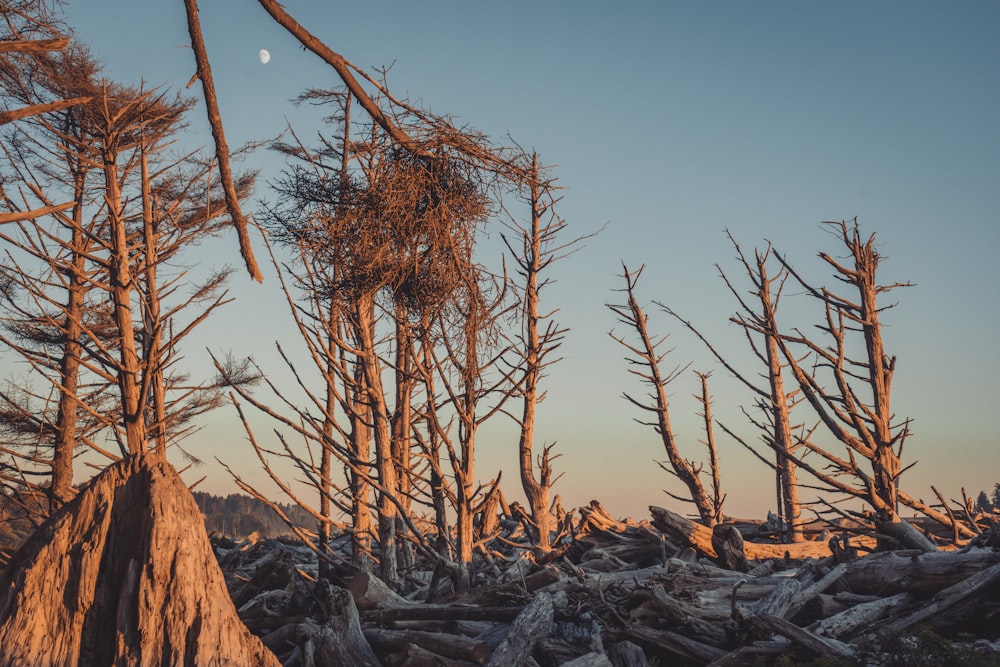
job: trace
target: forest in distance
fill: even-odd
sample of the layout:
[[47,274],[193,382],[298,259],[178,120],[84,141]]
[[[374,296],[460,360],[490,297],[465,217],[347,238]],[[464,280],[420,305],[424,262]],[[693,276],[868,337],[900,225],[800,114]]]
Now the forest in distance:
[[[605,656],[601,636],[657,659],[683,655],[684,664],[740,664],[748,646],[764,656],[778,634],[798,652],[845,660],[859,658],[873,640],[859,624],[822,623],[855,604],[884,621],[897,635],[939,621],[934,630],[955,630],[942,601],[966,595],[994,612],[1000,546],[1000,483],[991,493],[932,487],[930,500],[904,485],[912,420],[892,407],[896,359],[884,319],[912,283],[883,276],[884,251],[860,219],[823,222],[815,257],[788,257],[777,239],[751,248],[725,233],[736,269],[717,267],[743,339],[750,370],[666,301],[646,301],[642,266],[621,263],[611,337],[634,384],[623,395],[638,421],[655,434],[672,509],[650,507],[651,517],[615,520],[601,506],[563,507],[557,447],[535,437],[547,379],[569,334],[546,290],[558,276],[560,262],[596,235],[576,232],[559,214],[560,187],[540,156],[509,139],[491,138],[395,96],[385,72],[371,74],[353,65],[295,21],[275,0],[258,0],[273,21],[324,62],[343,84],[303,91],[302,100],[327,110],[327,127],[308,143],[293,131],[258,148],[284,160],[280,176],[265,185],[229,150],[195,0],[183,0],[197,74],[187,91],[110,81],[55,6],[38,0],[0,0],[0,344],[19,369],[0,388],[0,664],[109,664],[123,654],[181,656],[177,665],[221,655],[245,664],[530,664],[502,656],[519,644],[512,625],[530,626],[544,664],[648,665]],[[235,268],[193,278],[190,252],[208,239],[235,237],[233,253],[257,282],[261,260],[271,262],[296,339],[276,343],[282,369],[263,367],[256,359],[210,349],[213,369],[190,369],[184,360],[193,333],[232,300],[228,287]],[[435,662],[362,613],[496,595],[481,606],[511,635],[445,647],[466,662]],[[736,428],[713,418],[712,372],[696,370],[701,436],[693,445],[675,434],[671,383],[693,369],[669,356],[665,333],[651,329],[649,308],[694,337],[743,391],[746,425]],[[241,493],[222,498],[190,488],[179,476],[200,461],[188,443],[208,414],[229,412],[259,475],[251,479],[221,461]],[[638,587],[618,595],[573,656],[543,645],[554,628],[553,604],[589,568]],[[711,562],[719,579],[737,572],[756,578],[757,598],[738,610],[742,582],[695,621],[688,600],[634,573]],[[752,525],[735,524],[740,510],[727,504],[727,474],[720,464],[720,437],[741,445],[767,475],[775,510]],[[908,590],[903,582],[888,604],[869,582],[897,570],[882,570],[889,556],[914,563],[926,555],[938,589]],[[480,434],[502,422],[512,434],[517,470],[486,473],[476,468]],[[213,132],[209,148],[188,152],[177,147],[192,114],[206,114]],[[34,618],[58,618],[69,640],[45,646]],[[805,606],[842,575],[855,597],[821,599],[806,615]],[[296,547],[271,547],[239,542],[250,534],[293,537]],[[773,571],[812,559],[789,592]],[[649,625],[651,617],[674,618],[693,642],[677,640],[671,628]],[[483,238],[500,238],[499,257],[485,256]],[[496,600],[517,599],[516,620]]]

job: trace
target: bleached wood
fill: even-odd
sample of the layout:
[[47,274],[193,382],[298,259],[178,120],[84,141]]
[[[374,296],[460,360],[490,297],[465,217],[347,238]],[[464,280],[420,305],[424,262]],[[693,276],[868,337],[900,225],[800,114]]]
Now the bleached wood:
[[[653,517],[653,526],[682,541],[707,557],[714,559],[718,557],[712,542],[712,530],[664,508],[650,506],[649,509]],[[792,559],[821,558],[829,556],[831,552],[829,546],[822,542],[803,542],[788,544],[767,544],[744,542],[744,552],[748,560],[764,560],[772,558],[780,559],[787,557]]]
[[895,595],[857,604],[821,620],[812,625],[810,629],[817,635],[835,638],[842,638],[851,636],[855,632],[865,630],[884,618],[894,609],[907,603],[910,597],[907,593],[900,593]]
[[547,593],[538,593],[531,602],[516,618],[509,633],[493,653],[488,663],[488,667],[522,667],[527,665],[535,646],[538,641],[549,633],[553,620],[554,612],[552,596]]
[[130,457],[106,469],[70,502],[53,514],[18,551],[0,581],[0,663],[3,667],[71,665],[169,666],[242,664],[278,667],[277,658],[240,622],[208,540],[201,514],[192,496],[174,468],[154,453]]

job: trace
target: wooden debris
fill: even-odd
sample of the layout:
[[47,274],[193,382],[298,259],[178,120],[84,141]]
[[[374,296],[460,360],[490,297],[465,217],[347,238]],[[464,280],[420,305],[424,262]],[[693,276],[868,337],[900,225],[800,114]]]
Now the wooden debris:
[[488,663],[488,667],[519,667],[526,666],[536,643],[548,633],[553,620],[553,603],[551,594],[542,592],[537,594],[533,600],[516,618],[511,629],[502,643],[494,650]]
[[[379,664],[394,667],[472,667],[476,665],[555,665],[641,667],[651,664],[744,665],[785,655],[806,661],[819,657],[849,660],[861,644],[877,647],[883,630],[905,635],[927,625],[942,632],[982,632],[982,650],[1000,646],[990,628],[1000,601],[1000,551],[971,546],[960,552],[918,549],[842,557],[858,543],[856,536],[836,535],[837,544],[847,545],[837,557],[826,540],[787,545],[754,543],[755,528],[746,522],[708,529],[661,508],[651,508],[652,523],[614,520],[597,504],[590,504],[569,540],[555,546],[543,563],[536,562],[523,525],[511,521],[504,536],[506,549],[493,549],[472,590],[460,594],[441,591],[439,603],[422,603],[433,583],[430,576],[408,577],[410,588],[396,592],[372,575],[355,574],[341,594],[358,601],[359,632],[351,643],[372,649],[376,663],[339,659],[341,664]],[[242,600],[251,590],[256,592],[239,610],[244,620],[287,665],[323,664],[319,646],[331,647],[335,624],[316,608],[314,583],[302,575],[312,564],[288,561],[312,552],[258,545],[228,545],[219,555],[240,575],[230,577],[232,594]],[[430,573],[434,564],[417,562],[416,571]],[[263,581],[280,588],[263,592]]]

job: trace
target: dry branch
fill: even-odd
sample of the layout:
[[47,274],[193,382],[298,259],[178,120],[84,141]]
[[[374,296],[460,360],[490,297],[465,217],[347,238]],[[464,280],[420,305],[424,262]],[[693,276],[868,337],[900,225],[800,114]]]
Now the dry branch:
[[47,103],[36,104],[7,111],[0,112],[0,125],[2,125],[28,117],[40,114],[55,112],[81,104],[87,103],[91,101],[91,97],[78,97],[64,100],[59,100]]

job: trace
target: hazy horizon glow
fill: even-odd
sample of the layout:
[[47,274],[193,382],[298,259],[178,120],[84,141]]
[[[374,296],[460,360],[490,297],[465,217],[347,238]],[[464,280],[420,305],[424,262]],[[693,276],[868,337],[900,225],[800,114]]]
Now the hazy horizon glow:
[[[931,2],[753,3],[534,3],[518,0],[499,6],[450,0],[438,3],[286,3],[287,10],[334,49],[362,68],[387,67],[391,91],[505,142],[507,135],[537,153],[565,189],[558,213],[570,224],[567,238],[609,228],[554,268],[556,283],[543,297],[569,331],[561,361],[545,381],[549,397],[539,408],[538,446],[555,441],[562,478],[555,489],[568,509],[598,498],[614,515],[646,518],[650,503],[688,511],[661,491],[683,489],[654,463],[665,458],[658,437],[620,395],[640,392],[608,330],[624,333],[604,304],[619,301],[621,264],[647,266],[638,290],[654,332],[671,333],[672,354],[666,363],[712,372],[715,417],[756,440],[739,409],[751,401],[692,337],[650,303],[662,300],[694,322],[749,373],[755,369],[737,328],[726,321],[738,307],[717,276],[716,262],[738,279],[738,268],[725,228],[748,250],[771,241],[808,274],[826,279],[817,251],[841,252],[835,239],[821,230],[821,221],[859,218],[863,232],[877,232],[884,255],[882,282],[913,281],[917,286],[892,293],[899,305],[885,315],[888,348],[898,357],[894,402],[898,415],[915,419],[903,463],[920,462],[901,482],[910,495],[932,500],[932,483],[949,499],[990,489],[998,480],[994,410],[1000,359],[997,349],[1000,215],[1000,5],[984,1],[949,5]],[[255,2],[202,1],[201,17],[230,146],[275,137],[290,123],[307,139],[316,135],[321,113],[289,101],[306,89],[338,86],[334,72],[285,34]],[[181,2],[68,0],[67,21],[105,63],[111,79],[183,89],[194,71]],[[282,374],[273,341],[288,342],[287,309],[267,269],[263,286],[239,274],[231,287],[237,301],[207,323],[188,345],[191,365],[209,371],[202,347],[254,355],[261,365]],[[233,410],[222,409],[184,446],[209,462],[195,474],[209,476],[200,489],[224,494],[233,488],[214,456],[224,460],[252,480],[262,481]],[[773,476],[741,447],[718,432],[727,514],[759,517],[774,507]],[[688,458],[703,459],[696,377],[688,372],[670,386],[674,422]],[[504,493],[517,498],[516,441],[506,436],[507,424],[480,438],[477,468],[484,482],[504,468]],[[234,236],[196,250],[193,263],[241,265]],[[279,157],[261,150],[246,163],[261,170],[261,198],[283,165]],[[199,102],[183,144],[207,147],[210,137]],[[791,323],[808,328],[816,319]]]

